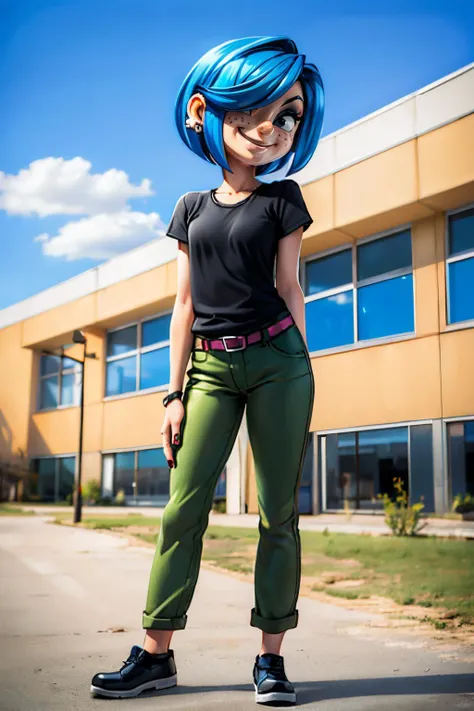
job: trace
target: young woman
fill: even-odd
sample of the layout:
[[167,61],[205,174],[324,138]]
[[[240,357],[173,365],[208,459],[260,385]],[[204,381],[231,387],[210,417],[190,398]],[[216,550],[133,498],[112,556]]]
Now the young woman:
[[[178,241],[178,285],[170,328],[170,381],[162,433],[165,453],[170,467],[170,499],[164,511],[151,572],[142,626],[146,631],[143,648],[135,644],[119,672],[95,674],[90,692],[101,696],[132,697],[147,689],[163,689],[177,684],[176,668],[170,643],[174,630],[184,629],[199,570],[204,535],[216,484],[231,452],[245,411],[256,474],[260,520],[255,572],[255,604],[249,624],[262,630],[262,642],[252,670],[257,702],[281,701],[296,702],[295,689],[285,675],[281,646],[286,630],[297,627],[300,577],[300,542],[298,526],[297,496],[314,400],[314,381],[305,336],[304,297],[297,277],[302,234],[312,222],[298,185],[292,178],[263,183],[256,178],[280,169],[291,175],[305,166],[316,149],[321,130],[324,104],[323,82],[315,65],[307,63],[290,38],[280,36],[244,38],[226,42],[210,50],[196,63],[183,82],[176,101],[175,117],[180,137],[196,155],[221,167],[224,180],[217,189],[185,193],[178,201],[166,234]],[[185,371],[188,379],[182,392]]]

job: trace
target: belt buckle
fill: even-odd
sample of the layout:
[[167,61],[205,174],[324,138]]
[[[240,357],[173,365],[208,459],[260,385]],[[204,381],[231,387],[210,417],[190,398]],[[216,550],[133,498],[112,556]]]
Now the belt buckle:
[[[225,337],[221,337],[221,339],[224,343],[225,351],[230,352],[237,351],[245,349],[245,337],[243,336],[229,336]],[[227,347],[226,340],[228,339],[244,339],[244,345],[233,348],[231,347],[232,348]]]

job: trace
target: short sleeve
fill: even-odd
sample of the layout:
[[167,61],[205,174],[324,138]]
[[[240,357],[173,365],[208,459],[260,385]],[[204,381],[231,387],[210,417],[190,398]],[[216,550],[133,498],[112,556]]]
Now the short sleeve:
[[167,228],[166,235],[174,238],[184,243],[188,243],[188,213],[184,195],[182,195],[177,202],[170,221]]
[[279,239],[291,233],[303,225],[303,232],[311,225],[313,221],[307,209],[299,184],[295,180],[287,179],[282,182],[282,190],[280,195],[277,200],[277,215],[280,226],[280,232]]

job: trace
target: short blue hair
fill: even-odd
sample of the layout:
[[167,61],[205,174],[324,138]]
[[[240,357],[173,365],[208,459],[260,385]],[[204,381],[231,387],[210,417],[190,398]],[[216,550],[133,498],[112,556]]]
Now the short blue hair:
[[[305,101],[305,110],[290,153],[266,165],[256,167],[256,175],[271,173],[283,168],[294,157],[287,175],[299,171],[308,163],[315,151],[321,134],[324,111],[324,86],[316,65],[306,62],[305,54],[299,54],[295,43],[287,36],[250,37],[227,41],[215,47],[203,55],[195,64],[185,78],[179,90],[175,105],[175,119],[179,134],[186,145],[198,156],[231,172],[225,156],[223,137],[223,122],[226,111],[255,109],[271,103],[286,93],[297,80],[301,80]],[[197,91],[206,98],[205,118],[202,133],[197,133],[191,128],[186,127],[187,105],[190,98]]]

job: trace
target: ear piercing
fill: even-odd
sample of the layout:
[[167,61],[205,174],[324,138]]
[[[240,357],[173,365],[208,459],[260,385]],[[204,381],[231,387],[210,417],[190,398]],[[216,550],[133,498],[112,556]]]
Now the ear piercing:
[[196,119],[187,118],[185,123],[185,127],[194,129],[197,133],[201,133],[203,129],[202,123],[200,122]]

